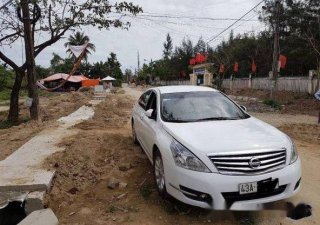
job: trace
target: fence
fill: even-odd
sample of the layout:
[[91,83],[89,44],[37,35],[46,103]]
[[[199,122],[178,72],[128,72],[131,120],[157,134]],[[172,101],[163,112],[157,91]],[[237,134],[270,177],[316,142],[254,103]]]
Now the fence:
[[[304,76],[305,77],[279,77],[277,80],[277,90],[282,90],[295,92],[304,93],[314,94],[318,90],[319,86],[315,71],[310,71],[308,77]],[[233,89],[231,90],[240,89],[245,89],[249,88],[252,89],[269,90],[272,83],[270,78],[254,78],[248,77],[250,78],[236,78],[224,79],[223,83],[223,87],[227,89]],[[170,80],[172,81],[155,80],[152,84],[156,86],[175,85],[190,85],[190,80]]]
[[177,85],[190,85],[190,80],[172,80],[168,81],[160,80],[155,80],[152,85],[158,86]]
[[[277,90],[282,90],[295,92],[304,93],[314,94],[319,86],[318,81],[315,75],[315,71],[310,71],[308,77],[279,77],[277,80]],[[240,89],[245,89],[247,88],[265,90],[269,90],[272,83],[269,78],[254,78],[248,77],[250,78],[235,78],[225,79],[223,82],[223,87],[227,89],[233,89],[231,90]]]

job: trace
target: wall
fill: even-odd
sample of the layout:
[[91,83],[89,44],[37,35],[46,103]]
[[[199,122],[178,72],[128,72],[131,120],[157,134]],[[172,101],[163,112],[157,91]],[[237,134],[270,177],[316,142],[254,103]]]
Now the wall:
[[155,80],[152,85],[157,86],[165,86],[170,85],[168,86],[175,85],[190,85],[190,80],[179,80],[163,81],[164,80],[157,81]]
[[[307,93],[314,94],[317,90],[317,81],[316,77],[312,75],[313,76],[305,77],[279,77],[277,80],[277,90],[294,91],[292,92]],[[269,78],[252,78],[250,83],[250,78],[235,78],[233,79],[225,79],[223,82],[223,87],[227,89],[244,89],[248,88],[265,90],[269,90],[270,89],[271,81]]]

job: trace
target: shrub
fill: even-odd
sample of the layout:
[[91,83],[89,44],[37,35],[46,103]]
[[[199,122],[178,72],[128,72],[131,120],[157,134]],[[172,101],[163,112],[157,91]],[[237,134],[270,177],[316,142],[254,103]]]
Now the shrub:
[[122,80],[120,79],[115,79],[117,80],[113,81],[113,86],[116,87],[122,87]]
[[262,102],[266,105],[272,106],[270,107],[277,109],[281,109],[281,107],[280,103],[275,100],[269,99],[267,99]]

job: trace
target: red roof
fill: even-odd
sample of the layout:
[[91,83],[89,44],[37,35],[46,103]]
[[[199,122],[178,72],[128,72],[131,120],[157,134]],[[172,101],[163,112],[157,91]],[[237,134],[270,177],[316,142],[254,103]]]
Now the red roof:
[[65,80],[68,78],[68,79],[69,82],[75,82],[73,83],[82,82],[84,80],[88,80],[88,78],[82,75],[72,76],[68,77],[69,75],[70,74],[58,73],[56,74],[55,74],[41,80],[40,81],[41,83],[53,81],[62,79]]

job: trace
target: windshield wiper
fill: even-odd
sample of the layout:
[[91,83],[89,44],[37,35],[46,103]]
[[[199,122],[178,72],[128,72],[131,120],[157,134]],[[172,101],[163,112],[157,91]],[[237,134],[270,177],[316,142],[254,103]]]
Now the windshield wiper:
[[223,120],[237,120],[241,118],[238,117],[207,117],[209,118],[204,118],[195,120],[196,122],[201,121],[208,121]]
[[189,120],[166,120],[166,122],[177,123],[184,123],[193,122],[195,121]]

